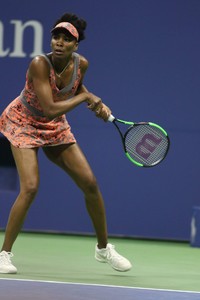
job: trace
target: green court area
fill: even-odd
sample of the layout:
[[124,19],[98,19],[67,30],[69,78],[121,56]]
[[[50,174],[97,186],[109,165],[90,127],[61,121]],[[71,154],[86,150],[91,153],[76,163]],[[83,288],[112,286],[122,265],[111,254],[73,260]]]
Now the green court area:
[[[12,275],[0,274],[0,278],[24,279],[48,281],[53,281],[79,283],[123,286],[162,289],[190,291],[200,291],[200,248],[194,248],[190,247],[189,243],[143,240],[119,238],[110,238],[109,242],[115,245],[118,252],[129,259],[133,265],[132,270],[125,273],[118,272],[112,269],[109,265],[97,262],[94,258],[94,250],[96,241],[95,237],[52,234],[21,233],[18,238],[14,246],[13,251],[14,255],[13,262],[18,269],[18,274]],[[0,243],[2,244],[4,232],[0,232]]]

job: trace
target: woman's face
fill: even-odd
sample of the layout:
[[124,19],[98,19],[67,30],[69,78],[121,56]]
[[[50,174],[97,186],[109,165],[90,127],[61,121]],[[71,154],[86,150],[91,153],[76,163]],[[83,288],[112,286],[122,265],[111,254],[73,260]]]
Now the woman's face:
[[59,57],[63,57],[68,56],[77,50],[78,44],[77,40],[73,37],[70,33],[68,34],[61,32],[57,32],[59,33],[55,33],[52,35],[51,44],[52,51],[54,56]]

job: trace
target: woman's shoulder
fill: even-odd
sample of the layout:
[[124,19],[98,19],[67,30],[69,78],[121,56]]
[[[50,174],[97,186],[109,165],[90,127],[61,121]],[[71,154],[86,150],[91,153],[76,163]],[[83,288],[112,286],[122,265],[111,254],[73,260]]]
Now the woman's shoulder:
[[84,56],[77,53],[74,54],[77,55],[79,59],[80,63],[80,68],[86,70],[88,68],[89,62],[88,61]]
[[28,74],[31,75],[33,73],[44,72],[48,74],[50,69],[50,64],[46,55],[42,55],[42,54],[34,57],[31,61],[28,68]]
[[40,54],[36,56],[31,60],[29,67],[30,69],[30,67],[39,68],[48,68],[49,70],[50,63],[50,59],[49,61],[48,55],[44,54]]
[[35,56],[30,63],[31,64],[49,64],[48,60],[49,61],[48,55],[44,54],[40,54],[40,55]]

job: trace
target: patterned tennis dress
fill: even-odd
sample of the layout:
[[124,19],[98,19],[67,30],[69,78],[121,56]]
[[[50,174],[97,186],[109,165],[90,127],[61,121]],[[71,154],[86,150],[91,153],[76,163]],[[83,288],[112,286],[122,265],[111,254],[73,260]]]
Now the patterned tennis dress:
[[[28,82],[28,78],[26,75],[26,81],[24,89],[18,97],[9,104],[0,117],[0,131],[15,147],[22,148],[29,148],[51,146],[62,144],[76,143],[76,141],[65,115],[60,116],[50,120],[44,116],[40,103],[34,91],[32,82]],[[67,100],[75,95],[81,79],[80,66],[80,59],[78,53],[73,53],[74,64],[74,68],[71,82],[67,86],[60,90],[57,88],[55,78],[55,73],[52,65],[47,55],[44,55],[50,66],[50,74],[49,79],[52,90],[53,98],[54,102]]]

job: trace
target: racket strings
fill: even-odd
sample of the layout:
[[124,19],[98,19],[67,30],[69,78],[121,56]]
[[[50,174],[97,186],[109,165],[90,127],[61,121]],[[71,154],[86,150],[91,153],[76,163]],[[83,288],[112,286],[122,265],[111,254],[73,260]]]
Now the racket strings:
[[129,129],[125,136],[125,147],[126,151],[133,160],[138,162],[147,166],[151,166],[158,163],[160,161],[166,156],[168,150],[169,144],[168,137],[158,128],[154,126],[148,124],[142,125],[137,126],[134,126]]

